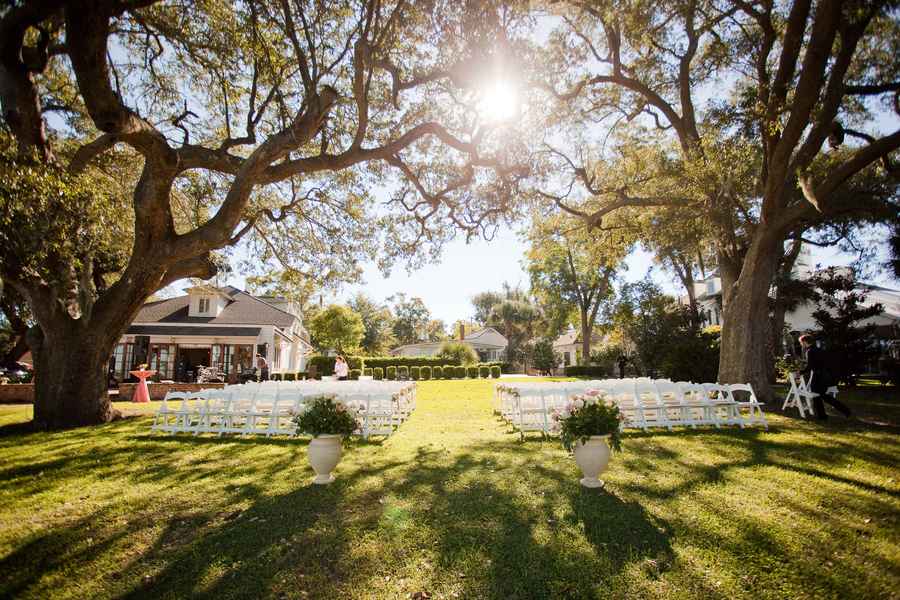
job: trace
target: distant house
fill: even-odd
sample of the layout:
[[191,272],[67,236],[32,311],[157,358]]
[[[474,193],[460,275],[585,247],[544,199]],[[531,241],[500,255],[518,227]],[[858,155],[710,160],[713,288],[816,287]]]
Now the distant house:
[[[554,351],[561,355],[562,361],[556,370],[558,375],[564,373],[564,367],[577,364],[578,353],[583,350],[583,341],[580,329],[571,329],[559,337],[553,344]],[[595,332],[591,335],[590,345],[592,348],[605,342],[609,339],[609,335],[601,335]]]
[[[486,328],[472,333],[462,332],[461,342],[468,344],[477,352],[482,351],[487,355],[487,361],[497,361],[502,360],[509,341],[501,334],[490,326]],[[400,346],[390,351],[392,356],[419,357],[426,357],[433,356],[441,347],[444,341],[434,341]]]
[[231,286],[220,288],[200,286],[185,290],[188,295],[145,304],[115,349],[117,377],[121,380],[121,372],[133,370],[143,357],[134,351],[147,342],[149,369],[158,371],[153,380],[175,380],[175,359],[183,354],[192,370],[200,365],[215,367],[224,374],[227,382],[239,381],[241,372],[255,366],[255,353],[265,354],[272,372],[296,372],[305,370],[305,356],[312,353],[309,334],[303,325],[301,315],[294,305],[281,297],[255,296]]

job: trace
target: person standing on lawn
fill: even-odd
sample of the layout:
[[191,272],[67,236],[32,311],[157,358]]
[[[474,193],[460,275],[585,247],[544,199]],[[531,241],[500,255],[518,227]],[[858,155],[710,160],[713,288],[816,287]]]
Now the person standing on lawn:
[[256,354],[257,365],[259,376],[259,381],[268,381],[269,377],[269,368],[266,359],[259,354]]
[[812,401],[815,414],[820,421],[826,421],[828,416],[824,408],[823,401],[828,403],[849,418],[852,414],[849,408],[832,396],[827,394],[828,388],[837,384],[839,378],[837,373],[829,372],[826,363],[826,352],[815,345],[815,340],[811,334],[804,334],[799,339],[801,345],[806,352],[807,364],[798,374],[802,376],[810,372],[812,377],[809,387],[810,391],[815,394]]

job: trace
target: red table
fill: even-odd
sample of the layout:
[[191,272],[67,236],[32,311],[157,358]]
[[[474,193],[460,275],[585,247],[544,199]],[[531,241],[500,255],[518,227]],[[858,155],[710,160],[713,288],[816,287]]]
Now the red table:
[[136,389],[133,402],[150,402],[149,393],[146,381],[147,377],[154,375],[157,371],[153,370],[144,370],[142,371],[130,371],[131,374],[140,379],[140,381]]

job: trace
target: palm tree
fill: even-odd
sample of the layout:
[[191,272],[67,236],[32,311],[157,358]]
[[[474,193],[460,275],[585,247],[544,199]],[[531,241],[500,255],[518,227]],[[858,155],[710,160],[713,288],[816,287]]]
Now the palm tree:
[[488,325],[503,325],[505,333],[504,334],[508,341],[512,340],[515,333],[515,326],[522,323],[522,319],[520,313],[522,306],[519,302],[509,301],[505,301],[494,306],[488,320]]

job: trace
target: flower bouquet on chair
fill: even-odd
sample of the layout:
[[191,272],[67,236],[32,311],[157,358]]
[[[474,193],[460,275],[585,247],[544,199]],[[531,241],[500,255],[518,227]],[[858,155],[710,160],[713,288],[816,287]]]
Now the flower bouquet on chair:
[[357,408],[346,405],[337,393],[325,393],[325,394],[305,396],[302,403],[295,409],[291,411],[291,420],[295,423],[297,430],[306,434],[312,436],[307,452],[309,461],[317,476],[312,482],[316,484],[332,483],[335,479],[331,474],[342,456],[342,440],[346,440],[355,431],[361,428],[357,415]]
[[621,450],[620,440],[621,428],[626,418],[605,391],[592,390],[585,394],[572,395],[571,402],[560,411],[553,410],[551,414],[551,433],[559,435],[566,449],[571,452],[577,464],[585,476],[580,482],[587,487],[602,487],[605,483],[598,478],[608,465],[611,449]]

